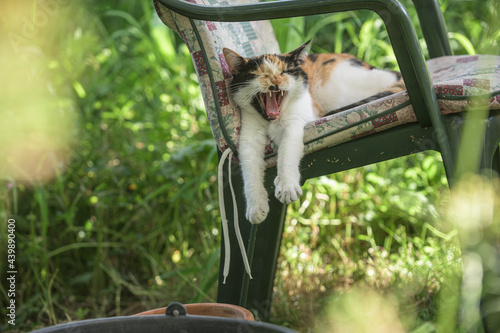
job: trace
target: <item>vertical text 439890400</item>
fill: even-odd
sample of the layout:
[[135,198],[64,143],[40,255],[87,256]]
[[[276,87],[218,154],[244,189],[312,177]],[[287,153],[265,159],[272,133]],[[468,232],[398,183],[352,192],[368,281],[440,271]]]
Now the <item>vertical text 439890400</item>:
[[16,258],[15,227],[15,219],[9,219],[7,226],[8,241],[7,246],[7,282],[8,280],[7,291],[8,300],[7,309],[7,320],[10,325],[15,325],[16,311],[16,276],[17,272],[16,265]]

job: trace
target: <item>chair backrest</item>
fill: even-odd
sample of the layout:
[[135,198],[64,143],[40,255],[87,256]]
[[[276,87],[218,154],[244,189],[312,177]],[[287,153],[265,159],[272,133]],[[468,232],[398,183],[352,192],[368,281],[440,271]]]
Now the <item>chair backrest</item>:
[[[227,89],[231,76],[226,62],[222,52],[223,47],[230,48],[246,58],[266,53],[280,53],[279,47],[271,25],[269,21],[242,22],[232,23],[192,20],[168,9],[158,2],[154,0],[155,7],[158,15],[164,23],[180,35],[189,49],[198,77],[202,94],[213,135],[220,150],[223,151],[229,147],[236,153],[240,126],[240,114],[238,109],[228,96]],[[253,1],[237,0],[189,0],[189,2],[210,6],[242,4]]]

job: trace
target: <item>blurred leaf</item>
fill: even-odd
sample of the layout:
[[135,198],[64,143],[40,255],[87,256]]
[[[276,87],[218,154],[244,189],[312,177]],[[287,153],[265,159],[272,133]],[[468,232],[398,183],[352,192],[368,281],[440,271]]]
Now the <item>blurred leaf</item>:
[[477,53],[476,52],[473,45],[468,38],[463,35],[459,33],[453,32],[448,32],[449,38],[450,38],[455,40],[459,42],[469,55],[473,55]]

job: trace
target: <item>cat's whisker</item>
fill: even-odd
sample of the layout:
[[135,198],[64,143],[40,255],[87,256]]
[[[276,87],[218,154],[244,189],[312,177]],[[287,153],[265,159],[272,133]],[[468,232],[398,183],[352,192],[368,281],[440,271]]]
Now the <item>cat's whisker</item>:
[[237,87],[243,86],[247,86],[250,84],[247,82],[243,82],[239,83],[231,84],[234,86],[239,86]]

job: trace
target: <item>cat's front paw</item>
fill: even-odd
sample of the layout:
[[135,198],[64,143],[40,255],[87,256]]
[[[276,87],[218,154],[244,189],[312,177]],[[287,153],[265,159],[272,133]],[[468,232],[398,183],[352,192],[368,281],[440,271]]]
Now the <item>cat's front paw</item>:
[[251,222],[253,224],[258,224],[265,220],[269,212],[269,205],[267,200],[262,200],[258,202],[253,204],[248,204],[246,212],[246,216],[247,220]]
[[285,204],[289,204],[297,200],[303,193],[300,184],[296,183],[285,183],[281,181],[279,175],[275,180],[275,195],[277,199],[281,202]]

